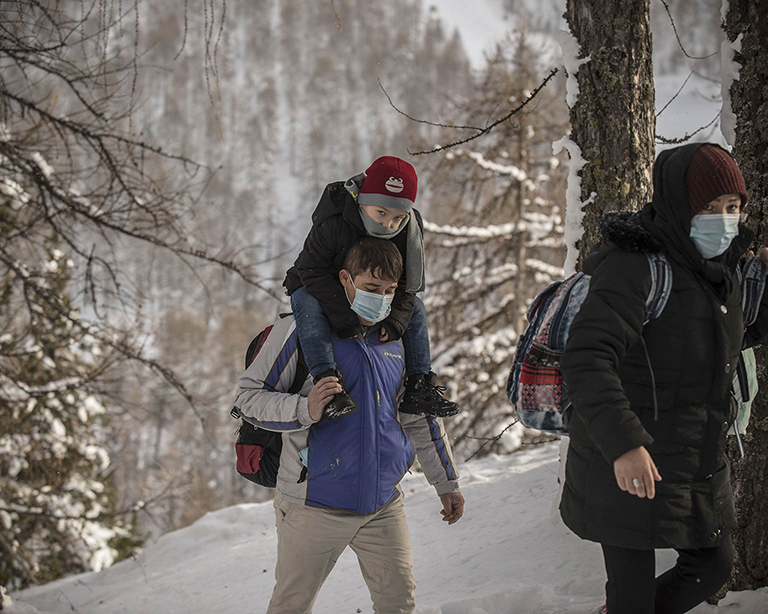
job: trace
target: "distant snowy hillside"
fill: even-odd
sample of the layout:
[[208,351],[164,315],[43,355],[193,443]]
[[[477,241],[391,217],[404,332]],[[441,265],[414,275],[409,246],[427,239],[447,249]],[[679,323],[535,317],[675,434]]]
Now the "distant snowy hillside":
[[[462,465],[462,489],[467,501],[465,517],[451,528],[440,520],[440,502],[421,474],[408,476],[404,481],[407,514],[414,547],[418,614],[589,614],[602,603],[604,576],[599,546],[576,539],[560,521],[551,521],[552,505],[557,495],[558,443],[550,443],[505,457],[489,457]],[[274,513],[270,503],[237,505],[211,513],[187,528],[164,535],[137,557],[101,572],[74,576],[12,595],[15,602],[4,614],[157,614],[223,614],[264,612],[271,594],[275,557]],[[314,614],[370,612],[370,601],[354,556],[348,551],[341,558],[321,591]],[[691,611],[695,614],[767,614],[768,588],[757,591],[729,594],[718,607],[702,605]],[[660,568],[672,564],[674,552],[664,551],[658,557]]]
[[[438,0],[428,5],[430,11],[439,16],[446,30],[450,32],[458,29],[465,49],[474,69],[483,69],[486,64],[485,59],[487,54],[493,51],[495,44],[509,33],[524,27],[529,30],[552,35],[561,21],[561,17],[565,4],[565,0],[475,0],[471,3],[464,0]],[[551,43],[555,41],[547,36]]]
[[479,0],[469,3],[464,0],[440,0],[429,5],[429,10],[436,12],[448,32],[458,30],[461,36],[463,44],[472,64],[475,69],[482,69],[485,65],[485,54],[492,51],[496,42],[504,38],[511,28],[515,27],[517,20],[504,13],[502,0]]

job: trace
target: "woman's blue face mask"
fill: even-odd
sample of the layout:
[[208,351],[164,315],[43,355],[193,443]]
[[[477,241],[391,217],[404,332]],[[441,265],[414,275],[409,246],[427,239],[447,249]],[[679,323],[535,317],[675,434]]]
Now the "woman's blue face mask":
[[713,258],[722,254],[727,250],[733,240],[739,233],[740,214],[736,213],[730,214],[700,214],[691,218],[691,229],[689,235],[697,249],[705,259]]
[[367,321],[375,323],[382,321],[389,315],[394,294],[378,294],[357,289],[350,277],[350,281],[355,289],[355,297],[351,304],[351,309],[362,318]]

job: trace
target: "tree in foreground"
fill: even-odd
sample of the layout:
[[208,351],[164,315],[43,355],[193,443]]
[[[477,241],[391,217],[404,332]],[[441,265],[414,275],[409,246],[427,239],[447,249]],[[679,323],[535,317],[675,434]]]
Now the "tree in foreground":
[[[560,43],[572,57],[566,63],[566,70],[578,73],[578,88],[574,87],[575,75],[569,75],[569,105],[571,109],[572,138],[586,163],[581,171],[581,202],[585,203],[584,235],[579,247],[583,258],[599,240],[598,221],[606,211],[621,209],[638,209],[649,200],[654,149],[655,120],[649,0],[636,0],[618,3],[611,0],[567,0],[565,16],[580,50],[579,58],[574,57],[577,50],[564,40]],[[576,61],[587,59],[580,67]]]
[[[748,224],[756,233],[755,246],[768,245],[768,150],[765,145],[768,141],[768,4],[759,0],[747,0],[740,2],[730,2],[724,25],[729,45],[723,45],[723,52],[731,55],[734,48],[737,56],[721,58],[725,66],[735,62],[741,77],[732,83],[729,93],[736,121],[734,134],[728,132],[735,127],[728,122],[728,104],[724,113],[724,133],[731,137],[734,155],[742,171],[749,191]],[[731,446],[732,476],[739,529],[733,536],[737,562],[727,590],[754,590],[768,585],[768,498],[765,493],[768,488],[768,364],[768,348],[765,344],[756,350],[759,382],[759,393],[753,404],[749,427],[744,438],[745,458],[741,459],[734,441]]]

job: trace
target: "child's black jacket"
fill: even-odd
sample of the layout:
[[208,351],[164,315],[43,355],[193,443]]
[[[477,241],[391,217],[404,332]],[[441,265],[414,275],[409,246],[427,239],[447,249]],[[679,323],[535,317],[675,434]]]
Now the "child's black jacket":
[[[344,186],[344,182],[335,182],[327,185],[312,217],[313,225],[301,251],[294,264],[288,271],[283,284],[289,295],[302,286],[313,296],[319,300],[336,334],[342,338],[354,337],[359,329],[359,321],[356,314],[350,309],[338,276],[347,252],[356,241],[367,235],[359,214],[359,206]],[[406,277],[405,267],[392,303],[390,315],[380,324],[388,330],[390,341],[401,338],[413,312],[415,295],[405,292]],[[407,228],[391,239],[399,251],[405,264]],[[423,222],[419,212],[413,208],[413,216],[423,234]]]

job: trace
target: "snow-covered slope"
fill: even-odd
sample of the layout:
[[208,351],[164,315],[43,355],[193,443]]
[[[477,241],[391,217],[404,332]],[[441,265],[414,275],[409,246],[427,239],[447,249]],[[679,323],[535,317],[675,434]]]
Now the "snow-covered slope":
[[[440,502],[421,474],[408,476],[403,484],[406,492],[406,511],[413,541],[418,614],[589,614],[602,602],[604,576],[599,546],[576,539],[551,513],[557,493],[558,444],[538,446],[506,457],[490,457],[462,465],[462,489],[467,501],[465,517],[451,528],[440,520]],[[14,602],[6,614],[68,613],[89,614],[203,614],[264,612],[271,594],[275,556],[274,514],[270,503],[239,505],[211,513],[189,527],[163,536],[134,560],[128,560],[99,573],[82,574],[12,595]],[[370,612],[370,600],[352,553],[344,553],[322,590],[314,610],[316,614]],[[696,614],[765,614],[768,610],[768,588],[759,591],[731,594],[717,607],[702,605],[692,611]],[[659,568],[672,564],[674,552],[659,553]]]

